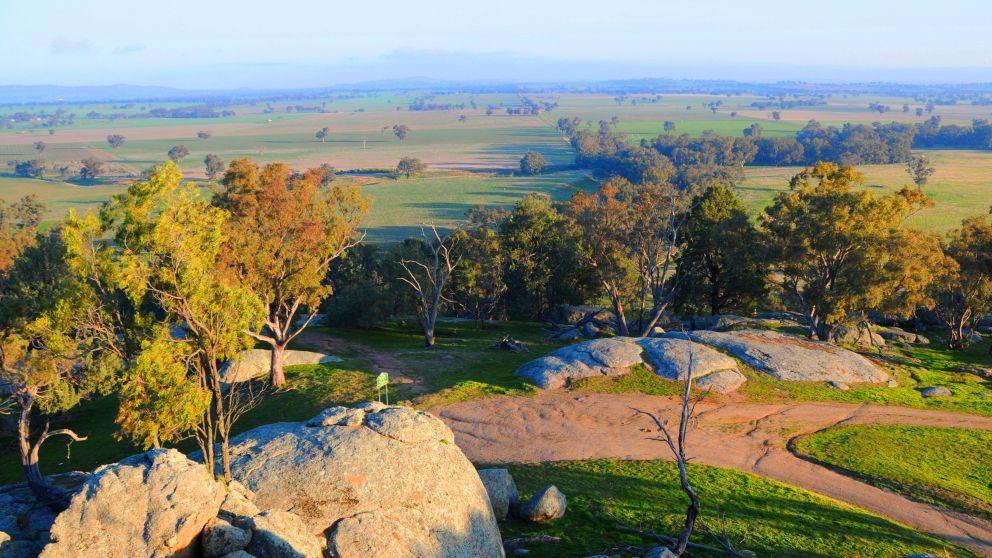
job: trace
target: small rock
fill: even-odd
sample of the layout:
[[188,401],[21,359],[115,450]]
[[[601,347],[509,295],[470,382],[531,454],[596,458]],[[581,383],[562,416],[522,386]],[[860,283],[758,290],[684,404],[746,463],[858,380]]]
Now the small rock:
[[992,392],[987,391],[983,391],[979,393],[979,396],[984,397],[992,397]]
[[673,553],[666,547],[658,546],[651,549],[643,558],[677,558],[677,556]]
[[203,554],[205,558],[216,558],[246,548],[251,540],[252,533],[234,526],[223,519],[215,518],[207,523],[201,537]]
[[267,558],[321,558],[323,553],[323,546],[321,538],[310,533],[305,522],[299,517],[289,512],[274,510],[270,510],[257,515],[250,520],[252,535],[247,551],[256,556],[263,556]]
[[711,391],[720,394],[727,394],[735,391],[746,382],[746,377],[742,374],[734,370],[726,370],[710,374],[701,378],[696,381],[696,385],[699,389]]
[[833,380],[828,382],[828,386],[834,389],[841,391],[849,391],[850,389],[849,385],[845,383],[840,381]]
[[519,494],[513,478],[506,469],[485,469],[477,471],[487,492],[497,521],[502,521],[507,518],[511,510],[515,509],[518,503]]
[[526,555],[530,553],[530,550],[522,548],[518,548],[513,551],[514,556],[515,555]]
[[246,552],[242,550],[239,550],[225,555],[219,558],[256,558],[255,556]]
[[935,386],[926,388],[921,391],[921,395],[926,398],[935,397],[948,397],[953,395],[953,392],[947,388],[942,386]]
[[521,506],[519,516],[523,519],[533,522],[545,522],[560,519],[565,514],[567,503],[565,495],[554,485],[549,485],[537,493],[528,501]]
[[651,331],[649,336],[652,337],[658,337],[665,334],[666,330],[663,328],[659,326],[655,326]]
[[886,385],[890,388],[894,388],[899,387],[899,383],[894,379],[889,379]]

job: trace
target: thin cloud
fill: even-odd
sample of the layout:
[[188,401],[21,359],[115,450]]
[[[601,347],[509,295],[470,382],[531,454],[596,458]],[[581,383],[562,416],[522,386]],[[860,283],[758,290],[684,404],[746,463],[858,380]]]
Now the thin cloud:
[[56,37],[51,41],[50,45],[53,52],[58,54],[65,53],[73,53],[86,52],[91,48],[88,40],[84,38],[78,39],[63,37]]
[[114,48],[112,52],[115,55],[126,55],[140,52],[145,50],[146,46],[144,44],[136,43]]

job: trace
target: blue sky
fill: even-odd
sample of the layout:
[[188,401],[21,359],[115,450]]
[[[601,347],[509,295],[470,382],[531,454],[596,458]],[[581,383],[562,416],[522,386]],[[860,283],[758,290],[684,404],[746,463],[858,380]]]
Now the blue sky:
[[992,81],[992,0],[899,1],[825,0],[819,2],[771,0],[602,0],[473,2],[469,0],[378,1],[374,0],[166,0],[0,0],[0,85],[21,84],[95,85],[121,83],[199,88],[260,87],[302,87],[415,76],[441,79],[574,80],[650,77],[831,81]]

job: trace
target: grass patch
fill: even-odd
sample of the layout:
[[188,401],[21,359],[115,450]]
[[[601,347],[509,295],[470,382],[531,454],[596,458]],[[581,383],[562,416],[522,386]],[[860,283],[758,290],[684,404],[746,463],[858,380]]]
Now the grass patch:
[[802,454],[860,477],[873,484],[905,494],[915,499],[992,518],[992,432],[932,427],[893,425],[859,425],[832,428],[803,437],[796,443],[796,450]]
[[[912,553],[930,552],[938,555],[971,556],[968,552],[880,517],[815,494],[756,476],[731,470],[700,465],[690,465],[690,476],[703,501],[703,519],[718,528],[721,514],[725,514],[725,525],[740,549],[751,550],[759,556],[802,556],[897,557]],[[561,537],[561,542],[529,546],[532,557],[586,556],[597,554],[631,556],[635,554],[619,550],[627,546],[651,547],[659,543],[617,529],[619,524],[667,534],[676,534],[681,526],[687,501],[679,488],[677,469],[673,463],[661,461],[596,460],[592,461],[507,466],[525,497],[550,483],[557,485],[568,497],[568,511],[563,519],[549,524],[510,522],[501,526],[504,540],[529,535],[546,534]],[[713,543],[697,535],[693,541],[708,544]]]

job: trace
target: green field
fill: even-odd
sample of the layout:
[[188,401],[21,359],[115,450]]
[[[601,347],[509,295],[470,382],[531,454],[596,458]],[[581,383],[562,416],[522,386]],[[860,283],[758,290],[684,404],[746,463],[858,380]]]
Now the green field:
[[[690,477],[703,503],[702,521],[708,522],[715,531],[725,527],[739,550],[750,550],[758,556],[795,557],[828,556],[863,557],[899,557],[909,554],[928,552],[941,556],[970,556],[968,552],[866,512],[811,493],[753,475],[702,465],[689,465]],[[621,530],[620,525],[665,534],[677,534],[683,520],[687,501],[679,488],[677,468],[671,462],[603,460],[508,466],[524,498],[548,484],[555,484],[568,497],[568,511],[562,520],[546,524],[512,522],[502,525],[503,540],[541,534],[562,537],[560,542],[528,545],[529,556],[546,557],[603,555],[640,556],[659,542]],[[714,540],[696,535],[691,541],[714,546]],[[692,549],[693,555],[718,556],[725,555]],[[643,548],[639,554],[625,549],[629,546]]]
[[992,518],[992,432],[930,427],[890,425],[836,427],[801,438],[795,446],[799,453],[855,475],[877,485],[906,494],[916,499]]

